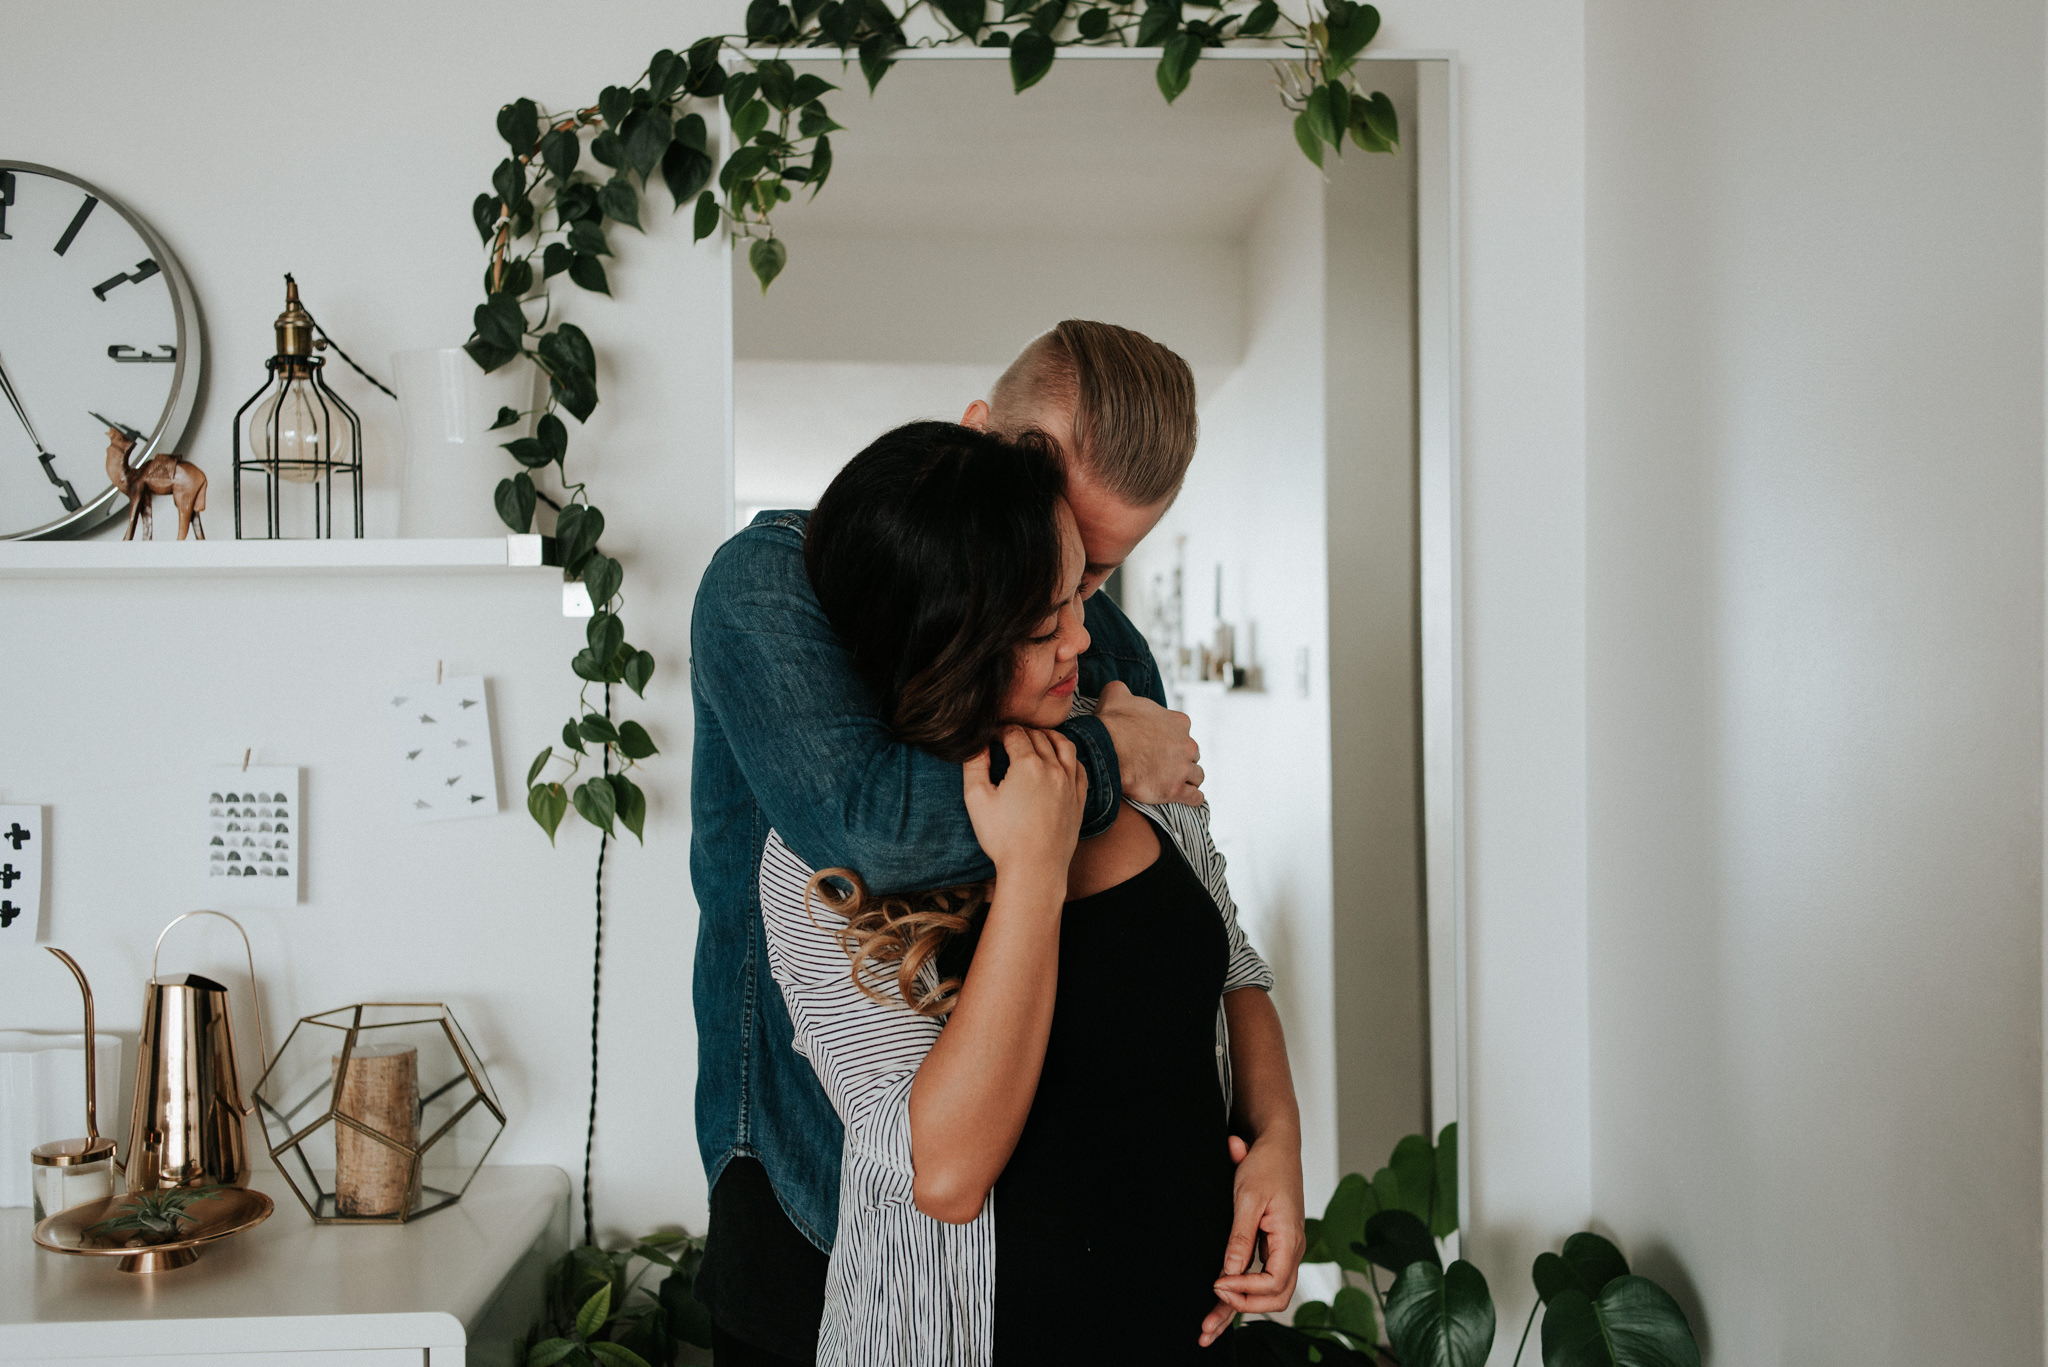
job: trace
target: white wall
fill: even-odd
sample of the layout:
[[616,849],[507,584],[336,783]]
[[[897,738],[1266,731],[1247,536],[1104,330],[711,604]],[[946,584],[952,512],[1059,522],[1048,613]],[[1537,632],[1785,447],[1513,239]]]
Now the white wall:
[[1662,6],[1600,2],[1588,6],[1590,953],[1593,1209],[1646,1268],[1676,1290],[1722,1364],[2041,1361],[2041,1031],[2043,7],[2032,3],[1926,9],[1851,4]]
[[[53,941],[74,949],[93,978],[108,1027],[135,1030],[150,944],[168,918],[204,900],[190,876],[188,795],[195,769],[242,757],[307,766],[308,898],[295,912],[248,913],[272,1038],[295,1016],[370,997],[448,1000],[472,1033],[512,1112],[495,1160],[582,1166],[595,835],[571,823],[553,851],[520,809],[519,778],[575,704],[568,661],[581,639],[549,583],[418,578],[0,582],[0,797],[51,804]],[[559,42],[560,10],[525,1],[484,7],[373,3],[326,9],[114,3],[12,10],[5,22],[11,74],[0,94],[8,156],[69,169],[121,197],[159,228],[194,279],[211,342],[206,399],[184,448],[219,479],[232,412],[261,379],[285,270],[295,271],[313,311],[355,357],[385,375],[392,350],[457,343],[467,334],[484,264],[467,208],[503,152],[492,123],[498,105],[521,94],[561,107],[633,74],[654,49],[738,21],[737,9],[626,3]],[[646,235],[614,234],[616,303],[578,296],[568,306],[598,344],[605,404],[571,444],[609,515],[608,540],[626,560],[629,630],[660,662],[647,702],[623,701],[665,751],[651,769],[647,846],[615,847],[606,872],[605,1075],[597,1144],[599,1228],[621,1235],[681,1217],[701,1226],[704,1195],[690,1125],[695,1049],[688,998],[695,919],[688,883],[686,627],[691,592],[724,520],[724,268],[717,247],[690,247],[687,221],[656,205]],[[413,828],[394,822],[376,694],[390,681],[433,673],[436,662],[493,679],[502,776],[515,808],[493,820]],[[0,966],[0,1024],[51,1028],[75,1021],[75,989],[42,958]],[[166,947],[166,964],[239,975],[239,948],[223,926]],[[349,377],[336,381],[383,442],[397,440],[396,406]],[[289,136],[266,119],[285,86],[306,97]],[[210,521],[215,537],[232,534],[224,500]],[[109,88],[108,71],[150,74]]]
[[[1510,1320],[1526,1302],[1518,1268],[1588,1211],[1584,883],[1584,37],[1580,0],[1422,0],[1388,8],[1380,47],[1458,51],[1468,854],[1473,1242]],[[549,39],[559,11],[526,1],[471,8],[376,3],[290,14],[248,3],[179,10],[137,3],[45,8],[10,19],[10,50],[29,54],[0,90],[11,155],[74,168],[131,199],[176,245],[209,311],[219,379],[192,449],[217,462],[225,448],[224,415],[257,380],[281,270],[321,283],[322,318],[367,354],[460,339],[481,267],[466,209],[498,155],[490,117],[513,94],[567,104],[638,69],[650,49],[738,23],[739,6],[615,4],[598,30]],[[691,1142],[685,781],[688,706],[680,682],[687,594],[721,521],[718,338],[724,280],[711,250],[690,250],[676,220],[655,214],[648,243],[625,234],[616,303],[578,303],[607,359],[608,403],[577,451],[602,454],[615,524],[663,672],[645,712],[669,758],[654,791],[648,853],[625,851],[612,886],[611,1083],[601,1142],[600,1218],[613,1227],[702,1212]],[[332,1005],[391,981],[385,971],[299,952],[296,935],[341,936],[344,916],[376,938],[459,937],[463,951],[426,957],[411,980],[497,1022],[485,1047],[497,1072],[528,1079],[504,1157],[578,1164],[587,842],[552,856],[510,817],[464,834],[476,842],[431,894],[385,883],[315,887],[315,903],[262,929],[265,959],[292,965],[272,1018]],[[5,614],[53,641],[81,641],[62,687],[21,684],[58,711],[5,731],[6,798],[56,802],[57,906],[119,936],[104,976],[132,984],[155,927],[183,905],[119,811],[89,818],[88,803],[188,772],[188,763],[131,762],[125,738],[92,730],[122,710],[76,679],[143,661],[160,688],[208,705],[165,744],[190,746],[193,763],[239,752],[260,716],[205,654],[181,643],[166,659],[105,644],[154,606],[201,601],[221,620],[246,588],[73,588],[81,621],[35,605],[17,583],[6,588]],[[486,585],[339,583],[349,601],[315,665],[364,684],[437,658],[501,678],[502,733],[537,748],[568,704],[564,661],[574,634],[545,601],[531,606],[533,643]],[[350,763],[344,729],[323,719],[265,724],[265,756],[319,767]],[[325,101],[289,147],[248,132],[284,68]],[[385,830],[327,800],[315,776],[317,852]],[[138,115],[136,99],[79,99],[112,69],[170,72]],[[69,1021],[60,986],[15,1010],[26,1025]],[[444,906],[448,889],[477,888],[472,906]],[[375,796],[367,767],[341,793]],[[33,732],[74,728],[64,750]]]

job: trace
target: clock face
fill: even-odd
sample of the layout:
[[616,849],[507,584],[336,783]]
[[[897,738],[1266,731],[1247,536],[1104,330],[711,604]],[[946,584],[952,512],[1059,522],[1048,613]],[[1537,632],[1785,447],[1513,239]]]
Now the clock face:
[[200,373],[196,306],[182,272],[152,229],[103,192],[60,171],[0,160],[0,378],[0,538],[62,534],[92,527],[123,505],[106,471],[109,422],[143,434],[131,457],[175,449],[191,409]]

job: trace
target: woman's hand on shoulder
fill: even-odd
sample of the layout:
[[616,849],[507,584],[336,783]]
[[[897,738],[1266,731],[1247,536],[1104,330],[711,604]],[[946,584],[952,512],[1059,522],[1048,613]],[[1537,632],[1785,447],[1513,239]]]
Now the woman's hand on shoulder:
[[963,764],[965,804],[978,841],[995,865],[999,879],[1039,875],[1055,878],[1063,888],[1077,842],[1087,794],[1087,776],[1072,742],[1060,732],[1010,726],[1000,736],[1010,764],[1001,784],[991,781],[989,756],[984,752]]

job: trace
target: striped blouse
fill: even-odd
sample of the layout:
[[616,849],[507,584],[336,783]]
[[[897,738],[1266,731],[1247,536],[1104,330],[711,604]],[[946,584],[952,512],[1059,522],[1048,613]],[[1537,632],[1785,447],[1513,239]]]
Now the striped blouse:
[[[817,1361],[821,1367],[984,1367],[991,1361],[996,1242],[993,1192],[974,1221],[959,1226],[932,1219],[914,1206],[909,1097],[916,1071],[943,1027],[940,1021],[913,1013],[902,1004],[892,971],[869,969],[868,982],[893,1002],[877,1002],[856,988],[835,926],[844,923],[822,904],[805,905],[805,889],[814,871],[770,832],[761,861],[760,898],[772,975],[783,993],[794,1025],[794,1048],[810,1061],[845,1125],[838,1235],[829,1266]],[[1167,831],[1209,892],[1224,920],[1230,951],[1223,992],[1272,985],[1272,973],[1242,933],[1224,877],[1224,862],[1210,838],[1207,808],[1131,803]],[[1219,1000],[1216,1050],[1226,1107],[1230,1093],[1226,1022]]]

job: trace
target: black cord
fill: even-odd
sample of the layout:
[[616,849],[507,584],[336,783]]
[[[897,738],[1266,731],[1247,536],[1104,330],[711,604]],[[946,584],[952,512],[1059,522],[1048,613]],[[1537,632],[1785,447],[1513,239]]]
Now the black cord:
[[363,378],[379,390],[396,400],[397,396],[394,391],[372,376],[348,356],[324,331],[308,311],[307,315],[318,337]]
[[[582,1192],[585,1245],[595,1246],[592,1192],[592,1163],[597,1116],[599,1069],[599,1011],[601,999],[601,970],[603,937],[602,878],[609,833],[601,831],[595,883],[596,925],[593,951],[590,1095]],[[611,716],[611,688],[607,684],[604,690],[606,718]],[[609,746],[602,748],[603,773],[609,775]]]

